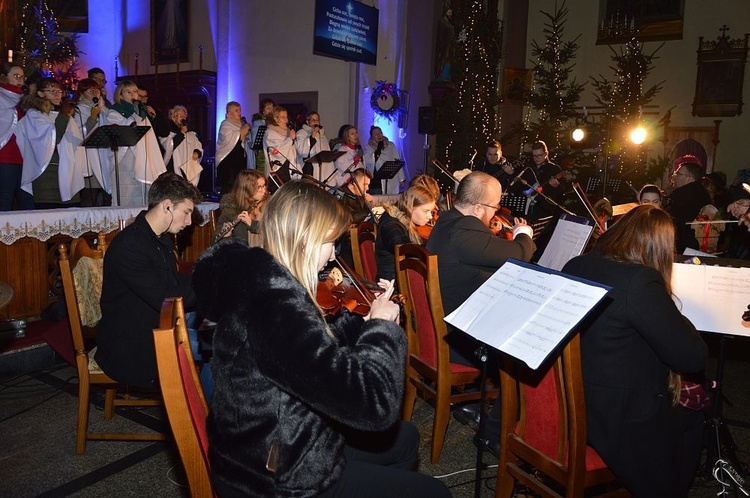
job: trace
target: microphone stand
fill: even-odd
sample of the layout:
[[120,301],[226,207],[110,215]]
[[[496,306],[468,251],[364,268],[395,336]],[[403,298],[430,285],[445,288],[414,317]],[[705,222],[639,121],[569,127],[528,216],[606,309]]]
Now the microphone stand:
[[519,181],[523,183],[526,186],[532,189],[532,192],[535,192],[544,199],[551,204],[557,207],[566,213],[572,216],[576,216],[576,214],[572,212],[555,201],[540,191],[534,190],[532,185],[530,185],[527,181],[522,178],[519,178]]

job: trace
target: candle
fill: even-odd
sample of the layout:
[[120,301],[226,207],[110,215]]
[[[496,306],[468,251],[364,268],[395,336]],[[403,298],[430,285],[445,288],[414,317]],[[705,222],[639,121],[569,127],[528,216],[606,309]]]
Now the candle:
[[8,51],[8,62],[12,62],[13,60],[13,51],[14,50],[10,49]]

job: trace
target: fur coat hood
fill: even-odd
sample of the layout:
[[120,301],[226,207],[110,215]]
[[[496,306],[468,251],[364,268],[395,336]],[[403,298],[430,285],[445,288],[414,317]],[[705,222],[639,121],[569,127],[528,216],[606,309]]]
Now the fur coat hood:
[[[209,454],[215,488],[219,496],[316,496],[333,485],[338,479],[344,466],[342,430],[382,431],[394,424],[402,402],[406,348],[405,333],[396,323],[348,316],[332,325],[333,337],[328,334],[326,324],[312,300],[300,283],[266,251],[229,240],[213,245],[200,256],[193,277],[200,312],[217,323],[211,366],[216,387],[207,424],[210,445]],[[278,448],[278,462],[275,473],[266,469],[271,447]]]

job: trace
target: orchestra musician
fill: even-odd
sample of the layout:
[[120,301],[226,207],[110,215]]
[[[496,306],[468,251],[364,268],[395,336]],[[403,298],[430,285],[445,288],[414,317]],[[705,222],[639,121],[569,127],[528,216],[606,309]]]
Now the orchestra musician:
[[423,240],[417,231],[417,227],[424,226],[432,219],[437,200],[430,190],[420,185],[414,185],[401,195],[395,204],[383,204],[385,211],[380,218],[378,225],[375,243],[375,248],[378,271],[378,278],[389,280],[395,278],[396,274],[395,265],[395,246],[399,244],[411,243],[422,244]]
[[260,228],[260,223],[262,216],[262,210],[267,199],[267,180],[263,173],[256,170],[245,169],[239,172],[232,190],[226,195],[221,198],[220,205],[221,214],[217,222],[217,229],[212,240],[219,240],[226,237],[236,239],[251,247],[256,247],[261,245]]
[[[352,218],[352,225],[356,226],[371,215],[371,209],[373,202],[372,196],[368,193],[372,178],[372,173],[363,168],[359,168],[351,172],[351,180],[343,186],[343,190],[347,195],[342,196],[339,202],[350,215]],[[339,248],[338,257],[343,260],[350,268],[354,267],[350,235],[348,231],[339,238],[338,242]]]
[[596,310],[581,333],[581,359],[586,406],[587,439],[589,443],[599,454],[618,479],[635,497],[687,497],[687,492],[700,456],[703,420],[693,427],[685,413],[679,412],[680,377],[672,373],[689,374],[703,372],[709,349],[692,324],[682,314],[673,299],[670,286],[674,249],[675,230],[669,214],[653,204],[644,204],[633,209],[599,237],[594,250],[567,263],[562,272],[611,286],[606,305]]
[[497,141],[493,141],[487,144],[485,154],[485,158],[481,165],[475,169],[493,176],[499,180],[503,189],[506,190],[513,178],[514,174],[513,166],[503,157],[501,144]]
[[[532,239],[533,231],[522,218],[513,218],[513,240],[497,237],[489,229],[490,221],[500,207],[502,189],[498,180],[487,173],[472,172],[459,183],[456,200],[453,208],[441,214],[432,231],[426,245],[428,251],[438,256],[438,268],[443,305],[446,315],[454,311],[510,257],[529,262],[536,248]],[[451,361],[476,367],[477,360],[469,360],[479,344],[467,335],[449,325],[448,341],[451,346]],[[478,436],[478,441],[487,446],[494,454],[498,455],[500,406],[499,399],[494,404],[483,434]],[[479,406],[458,406],[453,412],[466,409],[475,417]]]
[[549,160],[549,153],[546,143],[540,140],[533,143],[531,149],[532,161],[527,168],[520,172],[521,178],[524,182],[518,182],[510,189],[515,193],[522,192],[532,199],[529,212],[534,219],[556,215],[559,209],[541,196],[536,196],[537,190],[557,203],[561,203],[564,190],[560,181],[563,169]]
[[217,323],[212,363],[215,391],[207,424],[213,487],[219,496],[376,497],[388,496],[450,497],[447,487],[437,479],[411,471],[417,457],[420,437],[414,424],[398,420],[403,395],[407,342],[402,328],[398,325],[399,307],[390,301],[393,283],[373,302],[366,318],[343,312],[327,324],[316,298],[319,271],[334,258],[334,240],[349,227],[350,217],[331,195],[308,181],[295,180],[282,185],[266,205],[262,227],[263,248],[250,248],[230,240],[210,247],[199,258],[193,277],[200,312]]

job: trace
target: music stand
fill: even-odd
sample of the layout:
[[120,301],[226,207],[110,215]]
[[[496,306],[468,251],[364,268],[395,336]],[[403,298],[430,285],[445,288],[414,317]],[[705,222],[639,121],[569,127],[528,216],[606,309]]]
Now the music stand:
[[528,198],[524,195],[511,193],[507,193],[502,196],[500,206],[507,207],[510,209],[514,216],[522,216],[527,214],[527,204]]
[[387,181],[395,177],[405,164],[405,162],[399,159],[394,160],[385,162],[374,174],[373,181],[379,181],[386,180],[385,188],[383,191],[383,195],[388,195],[387,188]]
[[263,140],[267,129],[266,125],[259,126],[251,149],[255,151],[263,150]]
[[132,126],[106,125],[95,128],[84,140],[81,145],[87,148],[109,148],[114,152],[117,205],[119,206],[121,201],[120,196],[120,186],[118,156],[118,151],[119,147],[131,147],[136,145],[140,140],[152,127],[146,126]]
[[[316,163],[320,166],[323,162],[333,162],[346,153],[347,152],[342,150],[332,151],[328,150],[326,151],[322,151],[315,155],[304,159],[304,163]],[[334,170],[323,182],[328,185],[328,181],[336,172],[335,168]]]

